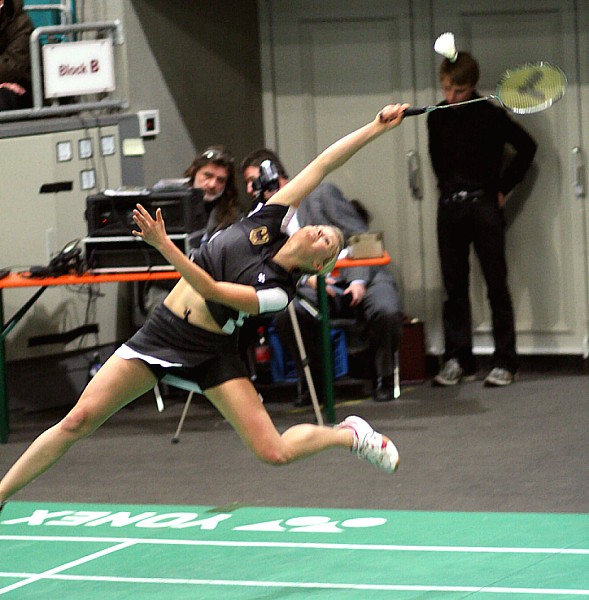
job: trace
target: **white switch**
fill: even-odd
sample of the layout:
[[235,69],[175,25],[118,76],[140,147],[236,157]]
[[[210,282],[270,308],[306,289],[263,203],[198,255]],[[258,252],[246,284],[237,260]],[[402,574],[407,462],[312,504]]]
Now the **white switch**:
[[116,150],[115,141],[115,135],[105,135],[100,137],[101,153],[103,156],[107,156],[114,155]]
[[56,149],[57,162],[64,162],[72,160],[72,145],[71,141],[61,141],[57,142]]
[[93,153],[92,140],[89,138],[83,138],[78,141],[78,150],[80,159],[87,159],[92,157]]
[[151,110],[142,110],[137,113],[139,121],[139,132],[142,137],[154,136],[160,134],[160,123],[159,110],[155,109]]
[[87,190],[92,189],[96,187],[96,174],[94,169],[89,169],[80,171],[80,184],[82,190]]

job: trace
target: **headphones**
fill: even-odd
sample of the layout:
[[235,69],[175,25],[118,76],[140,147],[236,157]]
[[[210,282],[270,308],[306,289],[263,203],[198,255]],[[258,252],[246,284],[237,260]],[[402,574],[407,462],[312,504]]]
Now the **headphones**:
[[81,240],[77,239],[68,243],[64,247],[50,262],[47,266],[31,266],[30,271],[30,277],[56,277],[72,273],[80,275],[85,271],[86,266],[81,257],[82,250],[79,246]]

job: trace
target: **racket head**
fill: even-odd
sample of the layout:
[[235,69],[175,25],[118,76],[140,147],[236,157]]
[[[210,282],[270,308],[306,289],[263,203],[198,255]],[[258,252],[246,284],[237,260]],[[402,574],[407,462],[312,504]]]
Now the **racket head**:
[[497,85],[495,96],[505,108],[517,114],[529,114],[539,112],[548,108],[564,96],[568,85],[566,74],[558,67],[548,62],[541,61],[533,63],[528,63],[509,70],[505,71]]

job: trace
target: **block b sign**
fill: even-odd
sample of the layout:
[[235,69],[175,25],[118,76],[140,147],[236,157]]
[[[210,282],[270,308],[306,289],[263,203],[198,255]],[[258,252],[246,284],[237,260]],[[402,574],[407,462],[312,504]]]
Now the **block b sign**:
[[98,40],[43,45],[44,98],[53,98],[110,92],[115,89],[112,40],[108,38]]

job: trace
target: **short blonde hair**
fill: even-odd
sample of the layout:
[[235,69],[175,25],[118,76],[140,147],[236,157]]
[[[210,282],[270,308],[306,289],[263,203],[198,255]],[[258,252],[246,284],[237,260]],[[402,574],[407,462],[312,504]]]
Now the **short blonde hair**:
[[333,254],[316,274],[320,275],[324,275],[332,271],[334,267],[340,253],[344,246],[345,241],[343,233],[339,227],[329,225],[333,229],[336,234],[338,238],[338,243]]

